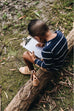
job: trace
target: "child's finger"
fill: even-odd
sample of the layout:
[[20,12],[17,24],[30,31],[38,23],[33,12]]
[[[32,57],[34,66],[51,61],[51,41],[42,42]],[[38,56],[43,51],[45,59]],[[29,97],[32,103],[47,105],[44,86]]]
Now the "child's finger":
[[38,46],[38,44],[35,45]]
[[32,55],[34,58],[35,56],[34,51],[33,50]]
[[31,52],[27,51],[28,54],[31,54],[29,53]]
[[32,52],[33,54],[34,56],[34,51]]
[[35,45],[39,47],[41,45],[39,43]]
[[32,56],[32,53],[30,52],[28,52],[29,56]]
[[29,55],[32,56],[34,55],[34,52],[28,52]]

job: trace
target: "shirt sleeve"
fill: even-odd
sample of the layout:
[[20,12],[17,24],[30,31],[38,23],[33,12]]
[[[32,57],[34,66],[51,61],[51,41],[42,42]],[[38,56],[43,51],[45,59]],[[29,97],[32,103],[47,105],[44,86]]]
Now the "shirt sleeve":
[[34,63],[35,61],[35,65],[36,64],[39,66],[43,68],[46,68],[46,65],[44,64],[44,60],[42,61],[39,59],[35,59]]
[[42,54],[43,60],[42,61],[39,59],[35,59],[34,63],[35,61],[35,65],[36,64],[41,67],[44,68],[48,68],[52,67],[53,63],[52,54],[50,51],[44,50],[43,49]]

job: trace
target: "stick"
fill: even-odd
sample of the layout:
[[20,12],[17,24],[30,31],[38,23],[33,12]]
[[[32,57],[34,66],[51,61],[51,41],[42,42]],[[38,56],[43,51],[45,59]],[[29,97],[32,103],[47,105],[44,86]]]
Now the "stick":
[[68,75],[72,77],[74,76],[74,74],[70,72],[65,69],[62,70],[65,72],[65,75]]
[[2,45],[0,53],[1,56],[3,50],[5,46],[5,45],[6,44]]

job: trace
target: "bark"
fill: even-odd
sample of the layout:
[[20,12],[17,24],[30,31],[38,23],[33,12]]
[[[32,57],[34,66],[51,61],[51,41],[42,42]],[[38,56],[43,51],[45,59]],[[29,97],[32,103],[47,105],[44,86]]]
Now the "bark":
[[[73,28],[69,33],[66,38],[67,38],[68,45],[69,53],[73,47],[74,43],[73,45],[74,41],[74,26]],[[74,24],[73,23],[73,25],[74,25]]]
[[[28,111],[29,108],[31,104],[35,99],[42,89],[46,87],[50,79],[52,78],[53,72],[45,72],[40,69],[39,69],[36,74],[36,75],[38,78],[40,82],[38,86],[36,87],[35,88],[32,84],[32,80],[31,79],[29,80],[28,81],[18,92],[11,102],[9,104],[4,111]],[[68,43],[68,47],[69,51],[72,49],[73,45],[73,37],[74,29],[68,34],[67,39]]]

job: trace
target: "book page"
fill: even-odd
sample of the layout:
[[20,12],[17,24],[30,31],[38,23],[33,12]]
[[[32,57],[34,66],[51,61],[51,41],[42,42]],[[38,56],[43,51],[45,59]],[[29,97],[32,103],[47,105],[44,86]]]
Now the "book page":
[[[28,39],[27,40],[29,40],[26,44],[25,41],[22,44],[22,46],[31,52],[33,52],[34,51],[35,56],[37,56],[39,58],[42,59],[42,55],[41,55],[41,52],[43,48],[41,47],[36,46],[39,42],[33,38],[31,37],[28,37]],[[29,39],[30,39],[30,40]]]

